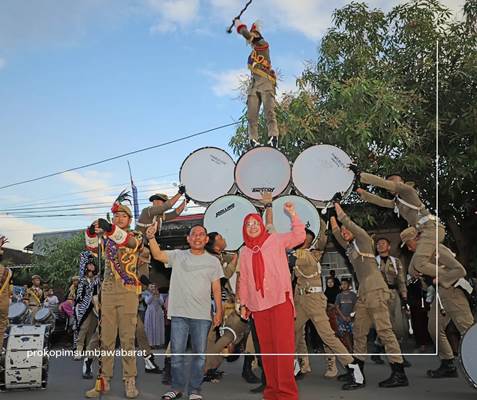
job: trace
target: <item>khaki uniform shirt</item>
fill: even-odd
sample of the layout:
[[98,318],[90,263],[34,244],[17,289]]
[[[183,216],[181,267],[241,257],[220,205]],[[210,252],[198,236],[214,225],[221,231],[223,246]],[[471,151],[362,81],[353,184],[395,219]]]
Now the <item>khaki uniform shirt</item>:
[[402,298],[407,298],[407,294],[406,279],[404,269],[399,259],[395,257],[389,256],[384,264],[384,261],[379,255],[376,258],[378,265],[378,267],[383,276],[385,281],[388,285],[394,289],[398,290]]
[[349,243],[345,241],[341,235],[339,228],[333,229],[333,233],[339,244],[346,249],[346,253],[355,271],[359,285],[358,295],[363,295],[371,291],[381,289],[388,291],[388,287],[384,280],[383,276],[379,271],[374,254],[374,243],[372,239],[366,231],[355,223],[344,213],[337,216],[339,221],[354,234],[354,240]]

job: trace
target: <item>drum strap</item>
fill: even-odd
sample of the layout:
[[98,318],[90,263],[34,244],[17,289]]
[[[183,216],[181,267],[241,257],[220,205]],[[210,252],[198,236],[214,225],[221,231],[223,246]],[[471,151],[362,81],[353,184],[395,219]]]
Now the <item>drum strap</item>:
[[35,299],[39,306],[40,304],[41,306],[41,302],[40,300],[36,294],[34,289],[32,287],[29,291],[29,292],[32,297],[33,295],[34,301]]
[[[394,270],[396,274],[397,276],[398,274],[398,272],[397,265],[395,257],[391,256],[389,256],[390,259],[392,263]],[[378,256],[376,256],[376,260],[378,265],[378,269],[381,270],[381,258],[378,254]]]
[[3,289],[4,291],[6,287],[8,287],[10,279],[12,275],[12,273],[10,269],[6,267],[5,267],[2,275],[0,278],[0,294],[3,293]]
[[[158,216],[154,216],[152,222],[148,224],[137,222],[136,224],[137,226],[147,228],[153,225],[158,220]],[[159,218],[158,229],[157,233],[160,233],[161,231],[162,226],[163,218],[161,215]]]
[[356,242],[356,240],[352,240],[354,241],[352,242],[355,249],[358,254],[359,255],[363,258],[375,258],[375,255],[370,253],[362,253],[359,248]]
[[227,326],[223,325],[225,326],[221,326],[219,329],[220,336],[223,336],[225,333],[225,331],[230,331],[232,334],[234,338],[234,340],[232,341],[236,342],[237,340],[237,335],[236,333],[231,327]]
[[421,212],[425,209],[425,205],[423,204],[419,207],[409,203],[404,200],[400,197],[399,196],[395,196],[395,201],[396,205],[394,211],[398,216],[399,218],[400,214],[397,205],[398,202],[411,209],[417,211],[418,215],[421,215]]

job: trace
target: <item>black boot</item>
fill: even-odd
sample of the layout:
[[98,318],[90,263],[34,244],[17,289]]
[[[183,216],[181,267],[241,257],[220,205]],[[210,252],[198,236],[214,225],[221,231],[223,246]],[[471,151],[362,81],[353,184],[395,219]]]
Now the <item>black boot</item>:
[[434,370],[428,370],[427,372],[427,376],[431,378],[453,378],[458,377],[458,374],[457,369],[454,364],[454,360],[452,359],[448,359],[450,360],[441,360],[441,363],[438,369]]
[[83,379],[93,379],[92,368],[93,358],[85,358],[83,362],[82,375]]
[[248,383],[253,384],[257,384],[261,382],[260,378],[259,378],[253,373],[252,368],[253,356],[247,355],[245,355],[244,358],[242,374],[243,379]]
[[347,365],[346,368],[348,372],[347,374],[348,378],[348,382],[343,385],[342,388],[344,390],[354,390],[366,387],[365,386],[364,363],[362,360],[355,359],[352,363]]
[[165,385],[171,385],[171,358],[169,357],[165,357],[164,361],[164,365],[162,383]]
[[373,362],[379,365],[380,365],[384,364],[384,360],[378,355],[373,355],[370,357]]
[[409,384],[407,377],[404,371],[404,367],[403,363],[392,363],[390,364],[392,371],[391,376],[387,379],[379,383],[379,387],[386,388],[391,388],[395,387],[408,386]]
[[148,373],[161,374],[162,372],[158,365],[155,364],[154,360],[154,356],[152,353],[144,357],[145,367],[145,372]]
[[404,368],[409,368],[413,365],[404,357],[403,358],[403,364]]
[[251,393],[262,393],[266,387],[266,378],[264,373],[262,369],[261,381],[262,383],[257,387],[250,390]]

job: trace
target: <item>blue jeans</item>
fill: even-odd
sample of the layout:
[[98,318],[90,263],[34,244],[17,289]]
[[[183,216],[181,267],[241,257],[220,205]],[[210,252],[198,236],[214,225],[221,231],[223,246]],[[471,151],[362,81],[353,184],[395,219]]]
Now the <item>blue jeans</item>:
[[204,353],[206,352],[207,338],[211,325],[211,321],[207,320],[194,319],[181,317],[171,317],[171,360],[172,390],[183,393],[186,383],[185,356],[175,354],[182,354],[186,352],[187,344],[189,333],[191,337],[192,353],[201,354],[191,356],[191,369],[189,384],[189,394],[200,394],[201,385],[203,380],[205,361],[206,357]]

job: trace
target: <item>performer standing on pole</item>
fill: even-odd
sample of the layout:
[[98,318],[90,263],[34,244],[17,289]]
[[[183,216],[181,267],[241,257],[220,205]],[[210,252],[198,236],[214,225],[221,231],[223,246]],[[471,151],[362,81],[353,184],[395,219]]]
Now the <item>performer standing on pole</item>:
[[276,92],[276,75],[271,64],[269,45],[264,39],[258,22],[253,23],[249,31],[247,27],[240,19],[236,19],[235,24],[238,33],[244,37],[253,49],[248,58],[248,67],[252,74],[250,83],[247,94],[247,108],[248,130],[251,147],[259,145],[258,124],[260,106],[263,102],[269,140],[268,144],[276,148],[278,147],[278,138],[279,134],[275,111],[276,102],[275,98]]

